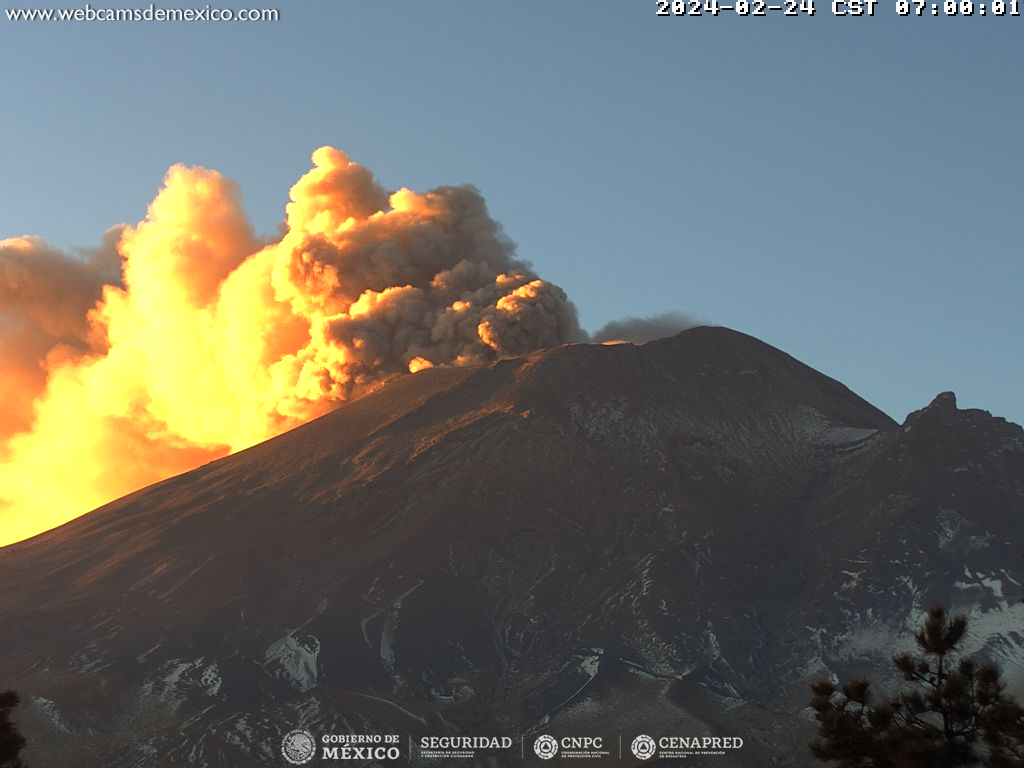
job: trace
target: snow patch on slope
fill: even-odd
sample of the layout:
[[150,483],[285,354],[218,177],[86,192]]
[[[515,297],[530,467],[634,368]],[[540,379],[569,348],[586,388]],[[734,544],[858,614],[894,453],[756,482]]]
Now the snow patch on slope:
[[878,433],[878,429],[868,428],[859,428],[836,424],[815,408],[807,406],[801,406],[797,408],[792,421],[794,432],[811,443],[825,446],[842,447],[854,447],[869,440]]
[[291,632],[270,645],[265,652],[264,667],[269,674],[301,692],[309,691],[317,685],[318,677],[317,657],[320,651],[320,642],[316,637],[308,633],[300,635]]
[[60,732],[66,734],[70,734],[72,730],[54,702],[46,698],[39,696],[34,696],[30,698],[31,706],[41,712],[48,721]]

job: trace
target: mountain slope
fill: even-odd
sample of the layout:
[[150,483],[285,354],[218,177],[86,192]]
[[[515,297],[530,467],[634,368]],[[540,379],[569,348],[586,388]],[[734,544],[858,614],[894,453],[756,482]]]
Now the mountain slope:
[[802,763],[807,682],[818,675],[878,668],[931,601],[951,602],[975,614],[973,648],[987,647],[1015,677],[1024,662],[1024,613],[1009,601],[1023,579],[1019,532],[1024,494],[1024,438],[1020,427],[977,411],[960,411],[947,394],[899,425],[838,383],[751,337],[721,328],[699,328],[645,346],[566,346],[480,368],[431,369],[403,378],[288,434],[124,498],[39,537],[0,550],[0,680],[17,686],[31,702],[25,719],[33,765],[279,765],[280,735],[300,725],[319,732],[480,733],[723,733],[745,737],[749,746],[729,764]]

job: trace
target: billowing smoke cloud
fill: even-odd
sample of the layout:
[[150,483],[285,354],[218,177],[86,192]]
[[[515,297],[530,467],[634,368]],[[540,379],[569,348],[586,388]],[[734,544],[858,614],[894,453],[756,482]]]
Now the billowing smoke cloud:
[[33,401],[44,389],[47,368],[65,358],[78,356],[103,346],[102,334],[94,333],[86,315],[101,297],[102,285],[119,283],[121,275],[121,260],[115,246],[121,230],[113,229],[107,233],[100,248],[83,252],[76,259],[49,247],[42,238],[28,237],[0,240],[0,390],[4,395],[4,404],[0,414],[0,461],[3,457],[4,441],[14,433],[27,429],[31,425]]
[[35,237],[0,241],[0,384],[7,396],[0,433],[0,544],[9,543],[57,525],[126,492],[268,438],[356,396],[391,375],[435,365],[466,365],[584,338],[573,306],[560,288],[537,277],[488,214],[482,197],[472,187],[443,187],[421,195],[404,188],[389,195],[368,170],[326,146],[313,153],[314,167],[292,188],[283,237],[272,243],[259,242],[242,210],[236,186],[212,170],[173,166],[142,223],[111,234],[105,247],[76,259],[60,254]]
[[610,322],[592,334],[591,339],[596,342],[608,343],[619,341],[643,343],[672,336],[700,324],[696,319],[682,312],[673,311],[641,318],[631,317]]

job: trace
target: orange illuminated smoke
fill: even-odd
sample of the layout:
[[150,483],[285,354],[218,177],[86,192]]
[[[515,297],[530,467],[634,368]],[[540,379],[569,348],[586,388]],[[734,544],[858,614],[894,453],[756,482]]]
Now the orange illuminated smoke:
[[[69,270],[85,269],[85,262],[56,254],[38,237],[0,241],[0,373],[6,393],[0,425],[0,545],[49,529],[134,489],[269,438],[371,388],[390,375],[441,365],[472,364],[580,338],[574,310],[561,289],[540,279],[520,260],[474,188],[446,186],[421,195],[404,188],[388,195],[368,170],[330,146],[313,153],[314,167],[292,187],[282,239],[268,244],[257,239],[242,209],[235,185],[212,170],[172,166],[142,222],[124,229],[111,252],[122,273],[99,266],[79,282],[62,287]],[[65,265],[37,283],[55,296],[26,293],[23,281],[39,275],[45,259]]]

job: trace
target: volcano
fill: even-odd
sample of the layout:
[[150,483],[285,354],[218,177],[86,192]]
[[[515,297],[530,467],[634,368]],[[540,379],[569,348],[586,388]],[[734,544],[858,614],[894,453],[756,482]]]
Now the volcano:
[[686,761],[687,766],[806,765],[814,724],[806,704],[811,680],[864,672],[882,678],[929,606],[940,602],[971,617],[967,646],[998,661],[1015,692],[1024,686],[1021,525],[1024,520],[1024,429],[981,410],[961,410],[948,392],[899,424],[842,385],[755,338],[720,327],[701,327],[643,345],[567,345],[479,367],[426,369],[391,381],[336,411],[260,445],[134,493],[40,536],[0,549],[0,687],[18,688],[25,702],[17,712],[31,766],[281,766],[283,734],[398,734],[402,753],[394,764],[441,765],[412,748],[423,735],[512,736],[515,748],[447,764],[545,764],[531,749],[538,735],[602,737],[608,764],[637,765],[628,745],[638,734],[741,737],[743,748]]

